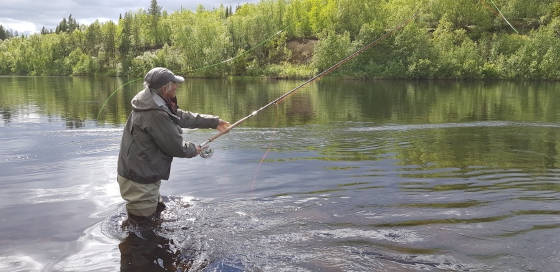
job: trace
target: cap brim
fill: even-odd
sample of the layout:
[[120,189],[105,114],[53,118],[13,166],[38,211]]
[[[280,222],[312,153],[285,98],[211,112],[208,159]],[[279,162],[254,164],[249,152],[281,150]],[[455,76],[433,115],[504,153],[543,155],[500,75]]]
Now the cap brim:
[[176,83],[180,83],[184,82],[184,78],[181,76],[177,76],[175,75],[172,79],[172,81]]

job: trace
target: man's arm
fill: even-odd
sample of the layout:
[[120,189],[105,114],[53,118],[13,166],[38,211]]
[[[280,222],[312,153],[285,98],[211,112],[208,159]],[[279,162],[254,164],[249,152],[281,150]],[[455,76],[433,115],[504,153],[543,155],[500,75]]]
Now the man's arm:
[[190,158],[195,156],[200,152],[199,147],[192,143],[184,141],[180,130],[174,122],[169,117],[166,112],[159,111],[151,116],[154,119],[150,122],[151,126],[147,128],[149,133],[158,147],[166,154],[173,157],[183,157]]
[[220,123],[220,119],[216,116],[203,114],[193,113],[188,111],[184,111],[180,109],[177,110],[177,115],[180,117],[179,124],[182,128],[210,128],[214,129],[218,127]]

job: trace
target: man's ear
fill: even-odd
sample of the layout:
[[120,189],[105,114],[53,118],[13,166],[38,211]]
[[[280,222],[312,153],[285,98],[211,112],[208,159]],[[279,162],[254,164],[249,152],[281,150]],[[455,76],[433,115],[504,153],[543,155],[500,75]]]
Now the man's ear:
[[169,90],[169,84],[171,83],[169,83],[165,84],[164,86],[162,86],[160,90],[161,90],[161,94],[165,96],[167,96],[168,88]]

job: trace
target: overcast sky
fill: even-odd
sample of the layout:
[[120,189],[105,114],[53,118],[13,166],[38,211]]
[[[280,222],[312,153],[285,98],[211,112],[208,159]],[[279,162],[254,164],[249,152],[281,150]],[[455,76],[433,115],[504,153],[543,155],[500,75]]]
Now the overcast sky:
[[[89,24],[98,19],[101,21],[112,20],[116,22],[118,20],[119,14],[123,14],[128,11],[135,11],[141,8],[147,10],[152,0],[41,0],[0,0],[0,24],[7,28],[23,33],[38,33],[44,25],[47,29],[54,29],[63,18],[67,18],[70,14],[81,24]],[[257,0],[158,0],[158,4],[170,13],[183,8],[195,10],[198,5],[201,4],[208,8],[218,7],[220,4],[236,6],[238,4],[249,2],[259,2]]]

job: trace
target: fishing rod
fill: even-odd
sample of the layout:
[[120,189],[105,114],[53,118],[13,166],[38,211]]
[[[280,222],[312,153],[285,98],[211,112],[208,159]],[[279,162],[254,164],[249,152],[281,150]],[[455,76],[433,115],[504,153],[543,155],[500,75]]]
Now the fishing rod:
[[413,16],[399,25],[395,28],[385,33],[385,34],[349,55],[327,69],[309,79],[303,83],[258,109],[254,111],[250,114],[242,118],[231,125],[223,131],[211,137],[198,146],[201,148],[200,156],[203,158],[209,158],[213,154],[213,150],[209,146],[210,143],[227,133],[244,122],[248,119],[257,115],[261,111],[275,104],[278,104],[290,95],[294,93],[301,88],[313,82],[334,71],[344,64],[385,39],[395,32],[403,28],[411,22],[418,15],[419,9]]

